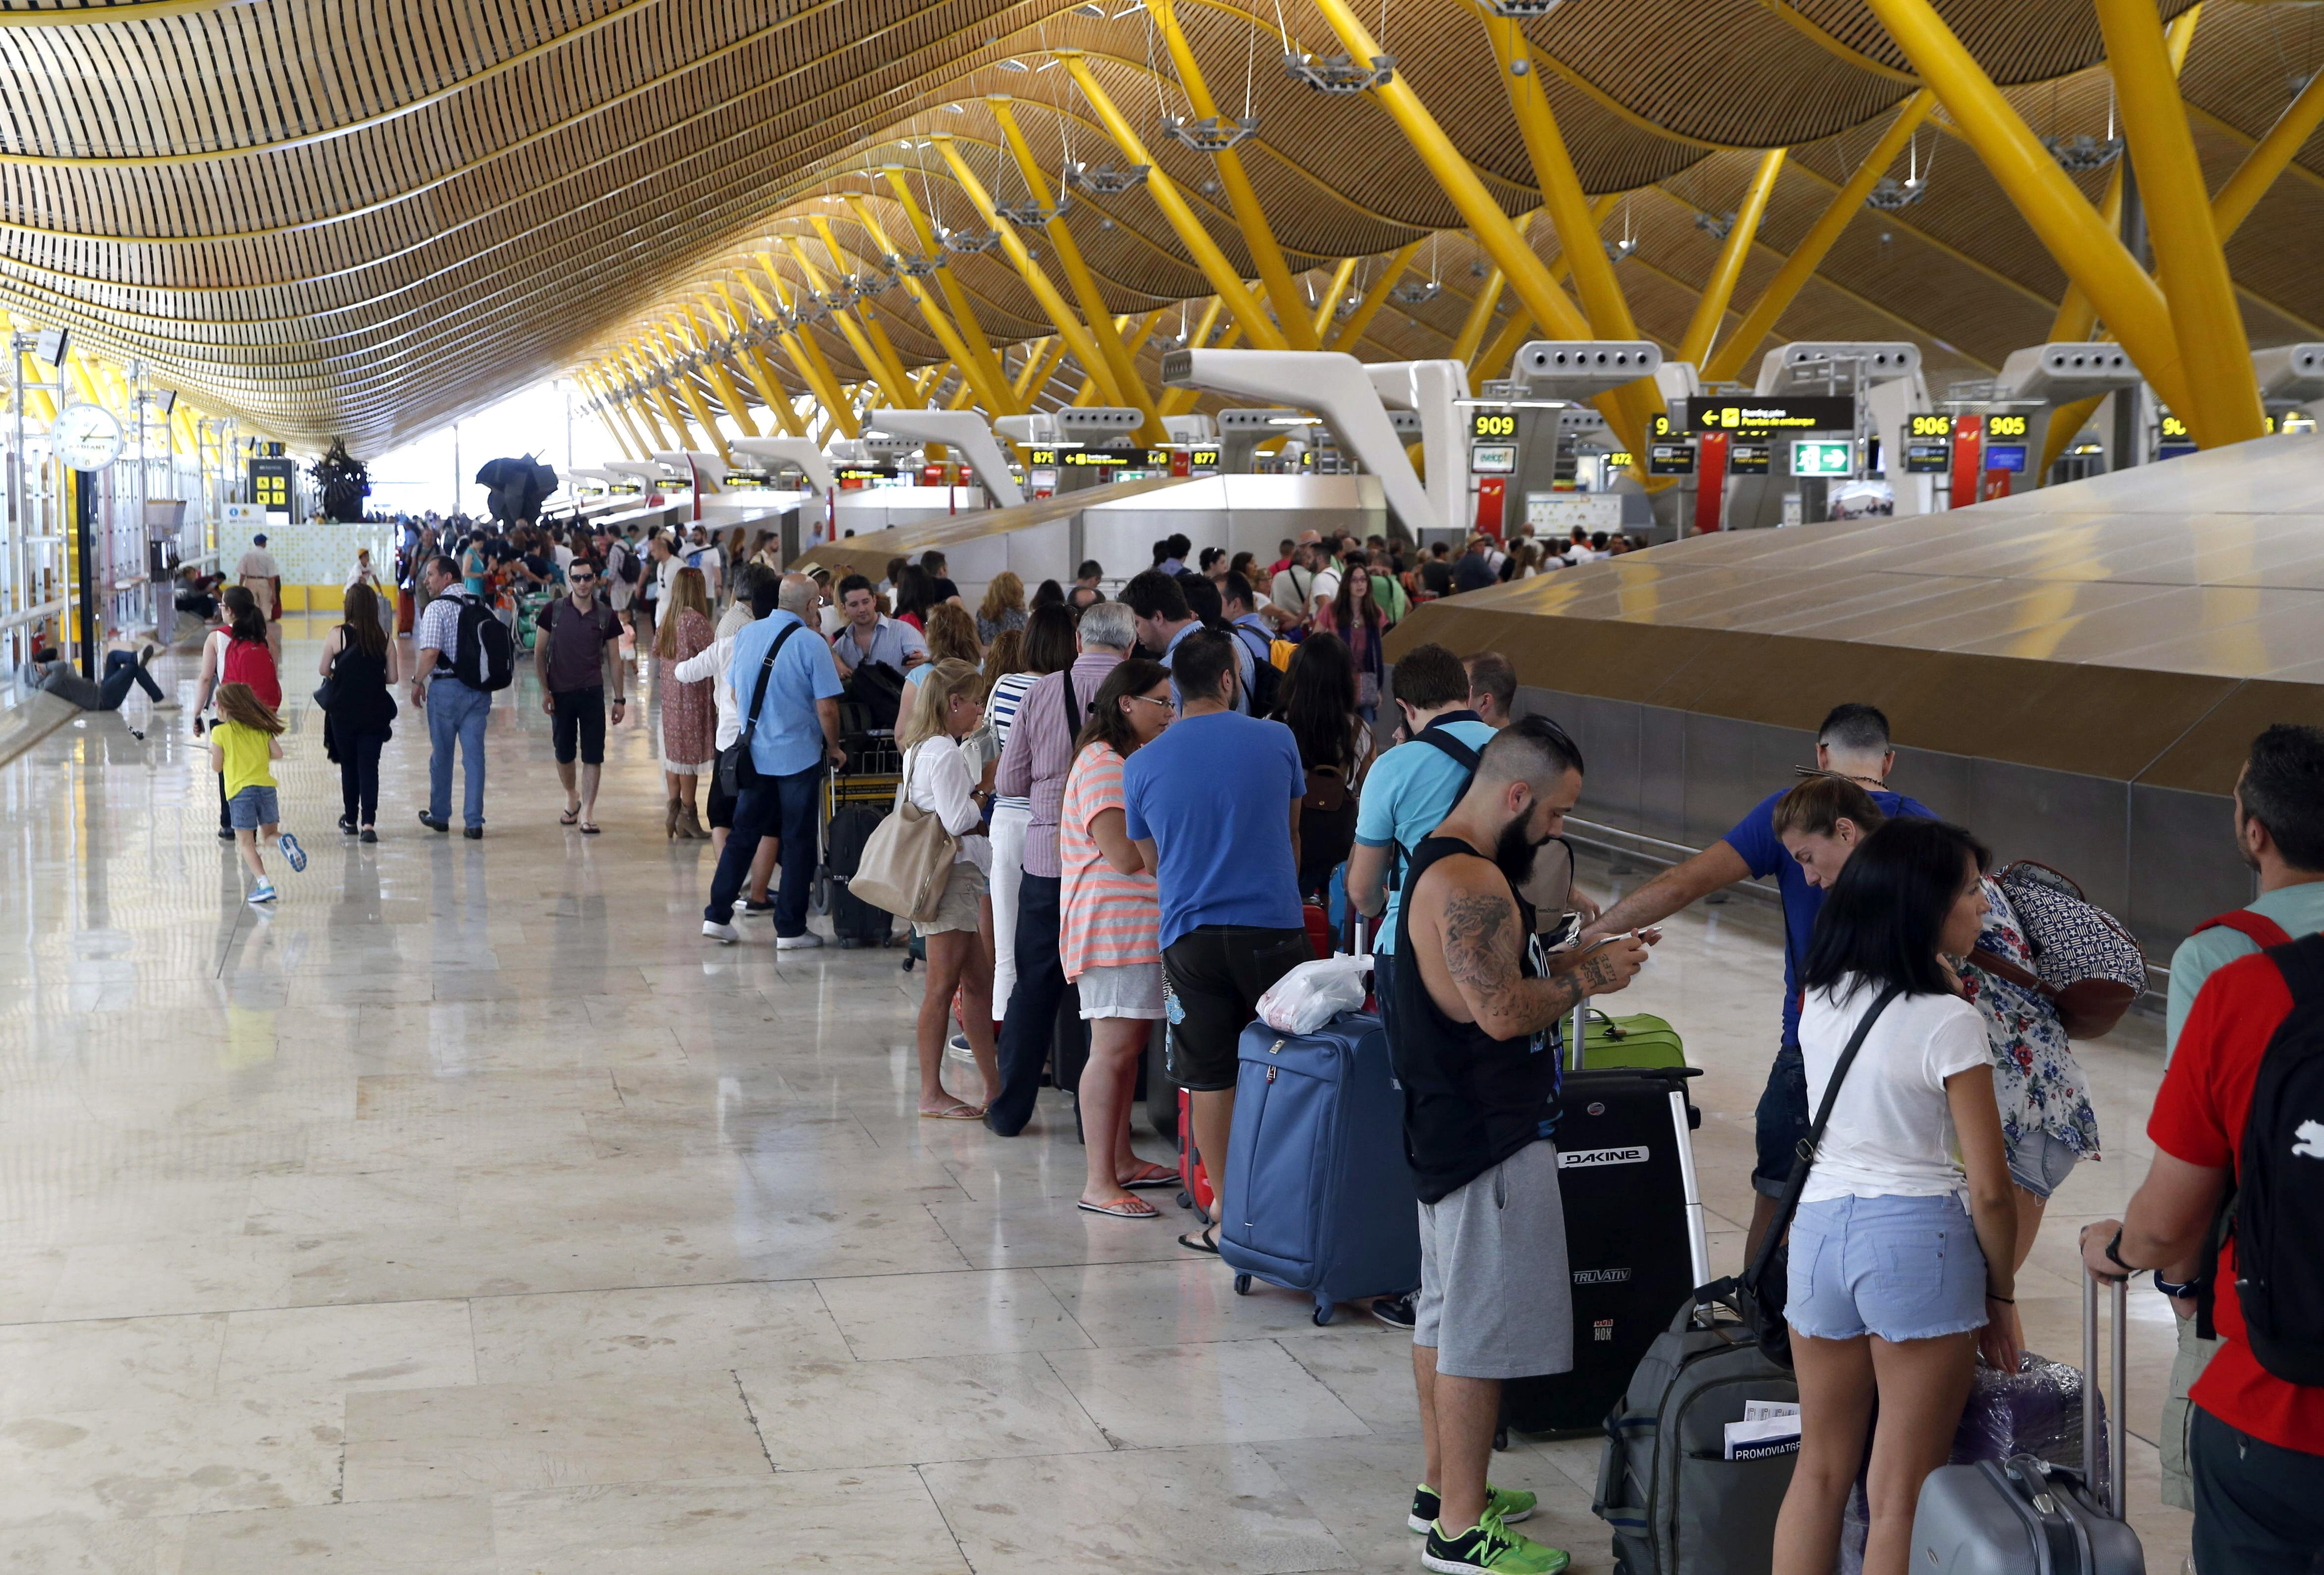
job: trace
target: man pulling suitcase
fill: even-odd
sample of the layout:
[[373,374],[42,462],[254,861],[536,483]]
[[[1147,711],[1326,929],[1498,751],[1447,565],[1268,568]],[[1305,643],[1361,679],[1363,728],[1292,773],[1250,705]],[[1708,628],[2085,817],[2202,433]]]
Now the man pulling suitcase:
[[1491,1488],[1486,1479],[1505,1379],[1566,1370],[1572,1362],[1571,1295],[1557,1172],[1558,1065],[1546,1032],[1583,997],[1623,989],[1646,960],[1648,942],[1635,935],[1613,937],[1547,975],[1533,941],[1533,916],[1518,897],[1538,846],[1559,833],[1582,788],[1581,752],[1554,723],[1536,716],[1502,732],[1485,746],[1471,783],[1448,816],[1413,851],[1398,917],[1397,965],[1389,977],[1391,1056],[1405,1093],[1405,1142],[1418,1192],[1422,1263],[1413,1359],[1427,1465],[1409,1519],[1426,1536],[1422,1562],[1443,1575],[1554,1575],[1569,1557],[1507,1529],[1534,1509],[1534,1495]]

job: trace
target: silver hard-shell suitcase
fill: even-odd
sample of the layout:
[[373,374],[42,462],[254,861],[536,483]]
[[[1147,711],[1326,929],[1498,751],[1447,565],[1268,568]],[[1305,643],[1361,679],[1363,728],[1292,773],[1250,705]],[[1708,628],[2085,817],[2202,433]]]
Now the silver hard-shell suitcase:
[[2145,1575],[2143,1546],[2123,1517],[2126,1350],[2126,1285],[2118,1281],[2112,1287],[2111,1392],[2107,1421],[2108,1482],[2102,1489],[2097,1479],[2097,1282],[2083,1276],[2084,1395],[2083,1467],[2080,1473],[2048,1465],[2031,1455],[1940,1468],[1925,1480],[1918,1500],[1912,1534],[1911,1567],[1915,1575]]

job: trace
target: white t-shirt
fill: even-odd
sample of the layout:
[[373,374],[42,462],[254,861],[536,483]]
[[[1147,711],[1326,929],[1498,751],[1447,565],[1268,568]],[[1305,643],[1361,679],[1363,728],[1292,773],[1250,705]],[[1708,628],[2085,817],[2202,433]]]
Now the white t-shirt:
[[989,873],[991,841],[976,830],[983,819],[971,795],[978,778],[959,741],[941,733],[923,741],[907,751],[899,793],[917,808],[936,815],[946,829],[959,838],[954,863],[968,863]]
[[[1969,1001],[1949,995],[1901,995],[1890,1003],[1870,1032],[1843,1084],[1803,1195],[1803,1202],[1849,1196],[1941,1196],[1963,1191],[1965,1179],[1952,1157],[1955,1136],[1944,1084],[1947,1077],[1990,1061],[1983,1019]],[[1820,1107],[1832,1071],[1861,1017],[1879,997],[1877,988],[1853,981],[1853,988],[1837,1001],[1830,990],[1810,990],[1802,1009],[1799,1030],[1812,1113]]]
[[1311,604],[1315,602],[1336,602],[1343,576],[1338,569],[1326,568],[1317,573],[1310,597]]

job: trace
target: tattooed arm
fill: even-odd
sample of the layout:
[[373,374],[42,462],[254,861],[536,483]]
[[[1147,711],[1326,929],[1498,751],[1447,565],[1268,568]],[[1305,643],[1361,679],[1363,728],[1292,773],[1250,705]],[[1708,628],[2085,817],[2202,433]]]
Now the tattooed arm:
[[1448,861],[1429,872],[1432,897],[1442,896],[1416,914],[1416,921],[1434,916],[1435,935],[1422,942],[1425,981],[1430,940],[1440,941],[1444,974],[1466,1011],[1459,1013],[1497,1038],[1513,1038],[1535,1034],[1558,1019],[1586,996],[1611,993],[1625,987],[1648,954],[1646,943],[1634,937],[1620,937],[1593,950],[1567,971],[1547,979],[1526,978],[1520,966],[1526,940],[1505,880],[1483,860]]

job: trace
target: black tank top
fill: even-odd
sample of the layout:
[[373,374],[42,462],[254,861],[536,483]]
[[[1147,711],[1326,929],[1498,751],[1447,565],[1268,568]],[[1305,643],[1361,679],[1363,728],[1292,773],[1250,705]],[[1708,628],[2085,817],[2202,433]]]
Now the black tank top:
[[[1526,1038],[1495,1039],[1474,1023],[1456,1022],[1438,1009],[1426,989],[1411,941],[1411,916],[1420,880],[1437,861],[1476,851],[1458,838],[1430,836],[1416,847],[1404,880],[1397,937],[1397,966],[1391,971],[1391,1058],[1405,1095],[1405,1147],[1422,1202],[1434,1203],[1533,1143],[1552,1138],[1557,1119],[1560,1077],[1556,1049],[1548,1031]],[[1542,976],[1533,936],[1534,914],[1529,905],[1511,891],[1525,944],[1520,967],[1526,977]]]

